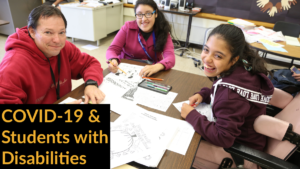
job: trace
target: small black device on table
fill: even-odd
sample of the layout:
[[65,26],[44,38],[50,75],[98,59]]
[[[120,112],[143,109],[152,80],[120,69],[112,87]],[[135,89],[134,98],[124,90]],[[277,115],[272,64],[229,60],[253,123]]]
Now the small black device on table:
[[138,84],[138,86],[144,88],[154,91],[164,94],[167,94],[172,88],[172,86],[167,85],[155,82],[145,79],[143,81]]

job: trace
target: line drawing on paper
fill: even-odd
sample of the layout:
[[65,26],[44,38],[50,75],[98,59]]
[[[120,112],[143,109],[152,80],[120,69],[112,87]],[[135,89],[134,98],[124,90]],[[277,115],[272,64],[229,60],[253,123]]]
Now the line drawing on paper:
[[117,86],[121,88],[126,89],[126,87],[125,87],[120,83],[118,82],[114,79],[110,77],[106,77],[105,80],[115,85],[116,86]]
[[122,98],[132,101],[134,100],[134,95],[137,90],[138,87],[134,87],[136,88],[130,88],[122,97]]
[[143,130],[140,125],[136,125],[133,123],[130,123],[126,124],[121,124],[116,126],[111,129],[111,134],[112,138],[111,140],[112,144],[111,149],[111,159],[117,158],[129,155],[130,154],[137,153],[150,149],[151,140],[147,137],[146,133]]

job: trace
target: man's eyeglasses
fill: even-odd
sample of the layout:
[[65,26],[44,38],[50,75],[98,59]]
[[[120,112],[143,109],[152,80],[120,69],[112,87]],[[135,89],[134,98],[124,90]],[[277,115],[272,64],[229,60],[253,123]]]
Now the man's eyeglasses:
[[152,16],[156,11],[155,9],[152,13],[139,14],[135,14],[136,18],[138,19],[142,19],[143,15],[147,18],[151,18]]

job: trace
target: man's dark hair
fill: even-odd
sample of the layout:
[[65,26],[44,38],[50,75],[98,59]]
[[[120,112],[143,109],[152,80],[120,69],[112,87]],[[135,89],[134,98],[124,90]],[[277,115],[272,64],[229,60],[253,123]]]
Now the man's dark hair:
[[46,5],[42,5],[33,9],[29,15],[27,23],[27,28],[32,27],[35,31],[38,24],[38,21],[40,17],[46,18],[52,16],[57,16],[62,18],[65,24],[65,28],[67,28],[67,22],[64,16],[61,11],[57,8],[52,6]]

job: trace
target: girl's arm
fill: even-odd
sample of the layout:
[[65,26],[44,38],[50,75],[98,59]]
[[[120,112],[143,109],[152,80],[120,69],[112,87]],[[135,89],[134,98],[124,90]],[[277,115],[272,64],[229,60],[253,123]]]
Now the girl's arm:
[[129,28],[129,24],[127,21],[121,28],[118,32],[113,41],[109,47],[106,52],[106,59],[109,60],[113,59],[117,59],[118,63],[120,63],[120,60],[118,56],[120,55],[122,50],[126,43],[126,35]]
[[[202,115],[195,110],[193,110],[187,115],[186,120],[194,127],[195,131],[199,133],[203,138],[213,144],[221,147],[228,148],[232,146],[236,138],[241,134],[241,130],[239,128],[243,125],[245,120],[245,116],[240,112],[249,112],[250,106],[246,102],[239,100],[222,100],[222,107],[218,106],[218,104],[214,105],[216,107],[214,110],[217,114],[221,114],[224,116],[218,116],[216,122],[211,122],[207,120],[206,116]],[[234,105],[235,108],[233,109],[232,105]]]
[[[232,146],[235,140],[241,133],[240,127],[244,124],[246,116],[250,109],[250,103],[245,99],[240,99],[241,96],[236,93],[230,92],[230,89],[219,87],[215,97],[217,99],[213,105],[213,110],[214,115],[217,119],[216,122],[211,122],[207,120],[206,116],[202,115],[195,110],[192,110],[186,117],[186,121],[190,123],[194,127],[195,131],[199,133],[205,139],[211,143],[215,145],[223,147],[228,148]],[[228,90],[230,93],[230,100],[228,97],[229,95]]]
[[205,87],[201,89],[200,92],[194,94],[200,94],[201,95],[203,99],[202,102],[209,104],[210,104],[211,98],[210,99],[211,89],[209,88]]

